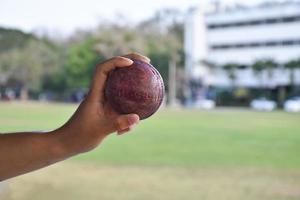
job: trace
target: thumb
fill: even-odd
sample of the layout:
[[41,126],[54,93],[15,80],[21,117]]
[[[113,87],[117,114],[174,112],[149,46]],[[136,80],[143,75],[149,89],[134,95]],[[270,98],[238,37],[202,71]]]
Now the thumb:
[[124,115],[121,115],[117,117],[115,125],[117,131],[119,135],[120,135],[131,130],[133,126],[139,123],[139,116],[136,114],[128,114]]

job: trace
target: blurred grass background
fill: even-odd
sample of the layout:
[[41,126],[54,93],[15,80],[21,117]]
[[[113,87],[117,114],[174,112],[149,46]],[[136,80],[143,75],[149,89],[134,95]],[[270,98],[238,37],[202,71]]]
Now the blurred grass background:
[[[212,111],[188,110],[173,110],[163,109],[151,118],[144,121],[131,133],[121,137],[112,135],[104,141],[100,147],[90,153],[86,153],[44,169],[10,180],[10,194],[7,199],[18,200],[47,199],[100,199],[104,200],[119,199],[129,200],[136,199],[232,199],[300,199],[300,114],[294,114],[281,112],[264,113],[251,111],[244,109],[220,109]],[[30,130],[51,130],[63,124],[75,110],[77,106],[69,104],[27,103],[12,103],[0,103],[0,132],[8,132]]]

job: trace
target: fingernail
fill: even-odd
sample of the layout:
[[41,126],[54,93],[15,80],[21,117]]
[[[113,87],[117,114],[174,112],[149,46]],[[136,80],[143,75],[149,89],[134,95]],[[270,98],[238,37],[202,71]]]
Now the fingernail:
[[121,57],[123,58],[130,62],[131,62],[132,65],[133,61],[133,60],[129,58],[125,57]]
[[135,62],[133,60],[128,58],[129,61],[130,59],[131,63],[130,65],[131,65]]

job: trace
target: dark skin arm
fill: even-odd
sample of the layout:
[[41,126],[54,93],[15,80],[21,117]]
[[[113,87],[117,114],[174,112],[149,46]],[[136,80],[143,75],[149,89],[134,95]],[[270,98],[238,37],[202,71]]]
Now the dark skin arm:
[[117,67],[128,67],[133,63],[129,58],[139,59],[149,63],[149,59],[139,54],[130,54],[123,57],[115,57],[100,64],[96,68],[91,87],[87,96],[67,123],[61,127],[53,131],[40,133],[35,132],[0,134],[0,181],[33,171],[50,165],[57,162],[64,160],[72,156],[89,151],[95,148],[102,142],[105,137],[114,132],[116,132],[121,135],[131,130],[139,122],[139,118],[137,114],[120,115],[113,111],[109,104],[105,101],[104,94],[105,83],[109,72]]

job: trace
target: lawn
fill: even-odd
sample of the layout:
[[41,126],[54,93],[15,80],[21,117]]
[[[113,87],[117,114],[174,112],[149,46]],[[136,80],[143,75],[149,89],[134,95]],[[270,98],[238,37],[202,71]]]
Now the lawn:
[[[153,117],[142,122],[132,133],[122,136],[111,135],[102,145],[92,152],[78,156],[48,168],[10,180],[10,199],[14,200],[57,199],[95,199],[108,200],[121,199],[125,200],[140,199],[182,199],[187,198],[191,200],[206,199],[300,199],[300,114],[293,114],[281,112],[263,113],[240,109],[219,109],[214,111],[174,110],[163,109]],[[1,103],[0,108],[0,132],[5,132],[31,130],[50,130],[62,124],[76,109],[76,105],[60,104],[16,103]]]

